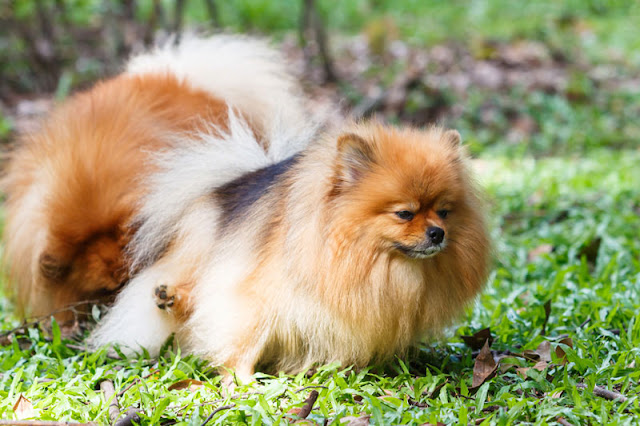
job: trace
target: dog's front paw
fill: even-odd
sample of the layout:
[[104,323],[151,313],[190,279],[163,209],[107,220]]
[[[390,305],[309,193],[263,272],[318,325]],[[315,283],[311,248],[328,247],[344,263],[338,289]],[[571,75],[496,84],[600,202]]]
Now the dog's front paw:
[[174,305],[176,297],[175,291],[173,287],[168,287],[165,283],[156,287],[154,291],[154,296],[155,302],[158,307],[163,310],[170,308]]

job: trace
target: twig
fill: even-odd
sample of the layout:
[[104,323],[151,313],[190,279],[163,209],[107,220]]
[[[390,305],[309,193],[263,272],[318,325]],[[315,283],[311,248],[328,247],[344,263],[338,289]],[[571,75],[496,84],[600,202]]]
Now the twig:
[[300,410],[298,414],[298,418],[304,419],[310,414],[317,399],[319,394],[316,390],[313,390],[305,401],[304,404]]
[[213,417],[214,415],[223,410],[230,409],[236,406],[234,405],[236,404],[228,404],[230,405],[225,405],[217,408],[207,417],[201,425],[201,426],[205,426]]
[[119,392],[118,392],[117,396],[121,396],[130,389],[137,383],[141,381],[141,380],[145,380],[158,372],[154,371],[142,377],[138,377],[130,384],[125,388]]
[[320,388],[324,389],[328,389],[328,387],[321,385],[308,385],[310,386],[306,386],[295,391],[295,393],[298,393],[308,389]]
[[112,424],[119,418],[121,414],[113,382],[110,380],[105,380],[100,383],[100,388],[104,395],[105,401],[110,401],[108,409],[109,417]]
[[564,426],[573,426],[573,424],[569,422],[562,417],[559,417],[556,419],[558,423]]
[[125,416],[116,421],[112,426],[133,426],[134,423],[139,424],[141,420],[139,414],[143,410],[136,408],[129,408],[126,413]]
[[[607,399],[607,400],[623,402],[627,401],[627,397],[618,392],[608,390],[604,388],[598,386],[594,386],[592,393],[597,396]],[[587,390],[588,389],[587,385],[583,383],[580,383],[575,386],[579,389],[583,389]]]

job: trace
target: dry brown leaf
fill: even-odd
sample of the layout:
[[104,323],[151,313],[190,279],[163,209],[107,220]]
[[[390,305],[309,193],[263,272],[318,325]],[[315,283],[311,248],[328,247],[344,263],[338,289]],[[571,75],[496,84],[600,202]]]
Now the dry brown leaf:
[[[567,363],[566,355],[565,351],[559,346],[557,346],[555,350],[556,356],[560,361],[563,365]],[[573,348],[573,342],[571,338],[567,337],[564,338],[557,343],[562,344],[564,344],[571,348]]]
[[560,391],[556,391],[550,394],[549,393],[545,393],[545,396],[555,399],[557,399],[561,397],[564,391],[562,390],[558,390]]
[[369,425],[370,415],[364,415],[359,417],[351,416],[347,416],[340,419],[340,424],[350,426],[365,426]]
[[551,346],[549,341],[543,341],[536,350],[527,350],[523,351],[523,356],[528,359],[535,361],[542,361],[551,362],[551,357],[550,350]]
[[524,379],[528,378],[527,377],[527,371],[531,369],[534,369],[539,371],[543,371],[547,368],[548,364],[546,361],[539,361],[532,367],[521,367],[516,369],[517,373]]
[[27,398],[25,398],[23,394],[20,394],[17,401],[13,406],[13,410],[17,420],[22,420],[35,417],[36,414],[32,404]]
[[423,402],[417,401],[409,397],[408,399],[407,397],[407,401],[409,405],[421,408],[425,408],[429,407],[429,404],[425,402]]
[[515,367],[517,368],[518,364],[516,361],[508,362],[510,361],[501,361],[499,365],[499,370],[501,374],[502,374]]
[[587,261],[587,262],[591,264],[595,264],[600,246],[602,241],[601,237],[596,237],[581,248],[578,254],[578,258],[582,258],[584,255]]
[[396,401],[397,399],[397,397],[392,396],[388,395],[384,395],[382,396],[378,396],[377,399],[393,404],[395,399]]
[[468,336],[461,336],[461,338],[467,346],[474,350],[479,350],[484,346],[485,341],[489,340],[489,347],[493,342],[493,338],[489,327],[487,327],[478,331],[472,335]]
[[185,379],[174,383],[168,387],[168,391],[187,389],[191,392],[195,391],[204,385],[204,383],[200,381],[193,379]]
[[299,407],[293,407],[287,411],[287,413],[296,416],[298,416],[301,410],[301,408]]
[[473,373],[472,389],[476,389],[488,380],[494,376],[497,371],[497,365],[489,348],[489,342],[486,341],[475,361]]
[[529,251],[528,256],[528,261],[531,262],[545,254],[550,254],[553,250],[553,245],[549,244],[543,244]]

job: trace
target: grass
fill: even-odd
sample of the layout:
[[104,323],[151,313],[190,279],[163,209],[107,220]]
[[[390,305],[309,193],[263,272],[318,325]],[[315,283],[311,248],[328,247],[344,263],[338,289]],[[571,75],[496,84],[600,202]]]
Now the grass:
[[[317,370],[293,376],[256,375],[257,383],[238,387],[231,396],[223,395],[219,377],[199,358],[183,354],[169,343],[158,360],[145,356],[116,360],[109,358],[106,349],[93,353],[69,348],[54,330],[50,335],[35,327],[14,336],[13,342],[0,346],[0,419],[14,419],[13,406],[21,394],[32,403],[36,419],[109,423],[108,405],[98,387],[105,378],[114,382],[121,408],[140,407],[142,424],[201,424],[216,409],[233,403],[233,407],[215,412],[210,424],[276,424],[296,420],[295,409],[303,406],[313,389],[320,393],[306,424],[346,424],[357,421],[379,424],[554,424],[561,418],[572,424],[636,424],[640,411],[640,239],[640,128],[637,124],[639,93],[593,86],[577,69],[569,91],[580,96],[538,91],[491,92],[472,89],[462,98],[448,99],[463,106],[458,120],[447,124],[459,128],[477,160],[481,180],[489,195],[496,258],[494,270],[484,293],[442,340],[424,343],[408,357],[360,371],[338,365],[319,366]],[[586,53],[593,65],[623,62],[626,72],[637,73],[639,41],[631,27],[639,12],[637,2],[576,1],[515,3],[502,0],[463,2],[373,1],[355,0],[336,6],[319,1],[332,29],[340,34],[364,32],[373,21],[391,18],[400,37],[418,45],[454,40],[472,45],[478,40],[536,39],[564,53],[569,61]],[[244,0],[234,6],[220,1],[221,21],[232,28],[283,33],[295,28],[299,10],[284,1]],[[494,340],[491,349],[503,356],[496,376],[472,388],[476,353],[458,337],[490,327]],[[517,143],[505,142],[513,114],[532,117],[539,128]],[[551,342],[551,361],[536,371],[534,362],[512,354],[537,349],[543,341]],[[20,325],[7,299],[0,296],[0,333]],[[626,402],[612,401],[592,393],[595,385],[626,395]],[[203,2],[189,2],[191,22],[198,21]],[[488,102],[499,113],[489,120],[478,120]],[[578,26],[592,35],[576,32]]]
[[[242,397],[224,398],[218,378],[201,359],[167,350],[160,359],[110,360],[104,350],[93,354],[69,349],[54,334],[52,342],[34,328],[25,335],[22,347],[17,342],[0,348],[0,418],[12,418],[12,406],[20,393],[32,402],[40,419],[108,422],[107,406],[97,389],[100,381],[110,378],[119,390],[134,384],[118,399],[122,407],[140,406],[145,425],[172,420],[199,425],[215,407],[233,402],[234,408],[218,412],[213,420],[219,423],[272,424],[295,418],[288,410],[301,406],[311,390],[307,386],[320,386],[318,402],[308,420],[320,423],[326,420],[337,425],[343,418],[369,416],[375,424],[419,424],[426,423],[465,424],[483,419],[484,424],[553,423],[559,416],[574,424],[633,424],[640,413],[639,399],[640,325],[638,318],[640,274],[639,212],[640,151],[611,152],[604,150],[585,158],[483,159],[482,179],[491,196],[498,261],[486,291],[449,339],[427,344],[407,359],[360,371],[336,365],[323,366],[310,375],[284,376],[258,376],[259,383],[235,390]],[[554,343],[567,334],[573,341],[573,350],[567,349],[567,364],[558,359],[542,372],[528,370],[526,379],[514,370],[533,363],[517,358],[505,358],[501,364],[516,366],[498,374],[475,391],[471,391],[474,361],[471,350],[456,336],[489,326],[495,337],[493,350],[518,352],[535,349],[545,339]],[[625,403],[609,401],[577,387],[577,383],[619,390],[630,399]],[[170,385],[188,378],[203,382],[195,390],[168,390]],[[16,326],[7,303],[3,303],[3,330]],[[546,301],[552,301],[546,336],[541,336]],[[601,241],[596,255],[579,255],[596,238]],[[531,259],[531,251],[549,243],[554,250]],[[547,396],[561,392],[558,398]]]

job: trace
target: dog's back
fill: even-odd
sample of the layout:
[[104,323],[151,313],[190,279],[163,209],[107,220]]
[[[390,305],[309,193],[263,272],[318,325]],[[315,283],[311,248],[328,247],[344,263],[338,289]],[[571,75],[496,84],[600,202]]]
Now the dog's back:
[[99,298],[116,290],[127,280],[128,270],[123,252],[128,241],[129,221],[144,190],[142,180],[150,170],[149,153],[170,145],[172,135],[187,130],[196,130],[202,120],[222,120],[226,115],[226,105],[203,92],[188,87],[170,75],[140,77],[124,75],[98,85],[90,91],[75,96],[53,114],[36,133],[23,136],[20,146],[11,153],[5,179],[7,221],[4,235],[10,275],[20,309],[34,315],[43,315],[79,300]]
[[[68,100],[44,121],[39,130],[22,136],[17,147],[10,153],[2,187],[6,195],[5,258],[9,270],[10,286],[22,314],[46,315],[78,301],[111,298],[130,276],[126,248],[133,231],[130,223],[148,186],[147,178],[154,169],[153,154],[201,132],[210,132],[213,127],[225,131],[230,106],[247,119],[259,140],[267,141],[270,116],[283,111],[294,123],[301,114],[301,104],[290,93],[295,87],[272,51],[258,40],[220,36],[207,39],[187,38],[177,46],[169,45],[131,59],[126,72]],[[58,313],[58,319],[71,319],[71,311]]]

